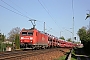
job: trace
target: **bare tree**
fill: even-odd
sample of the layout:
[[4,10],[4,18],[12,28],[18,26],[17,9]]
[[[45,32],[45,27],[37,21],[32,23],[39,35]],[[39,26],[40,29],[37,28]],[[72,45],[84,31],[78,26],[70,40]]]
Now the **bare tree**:
[[21,29],[18,27],[14,27],[16,28],[12,28],[12,30],[8,33],[9,37],[8,38],[13,41],[14,40],[16,35],[19,34],[20,34]]

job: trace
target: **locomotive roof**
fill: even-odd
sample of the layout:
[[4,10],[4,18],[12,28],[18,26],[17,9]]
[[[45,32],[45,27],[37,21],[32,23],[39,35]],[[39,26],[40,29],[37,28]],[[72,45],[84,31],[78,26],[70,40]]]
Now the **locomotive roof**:
[[22,30],[34,30],[34,28],[28,29],[23,28]]

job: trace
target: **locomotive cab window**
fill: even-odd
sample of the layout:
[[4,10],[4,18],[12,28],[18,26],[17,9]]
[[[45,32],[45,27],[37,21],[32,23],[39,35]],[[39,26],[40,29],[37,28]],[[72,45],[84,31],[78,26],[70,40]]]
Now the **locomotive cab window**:
[[22,35],[27,35],[27,32],[22,32]]
[[33,32],[28,32],[28,35],[32,36],[33,34]]

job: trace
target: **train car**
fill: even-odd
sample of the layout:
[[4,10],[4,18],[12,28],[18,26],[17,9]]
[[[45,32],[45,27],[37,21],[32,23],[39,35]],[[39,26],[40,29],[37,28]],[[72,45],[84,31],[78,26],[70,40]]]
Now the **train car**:
[[56,38],[56,47],[58,47],[58,38],[56,36],[55,40]]
[[20,48],[24,49],[29,48],[33,48],[31,49],[38,48],[43,48],[48,47],[48,35],[42,32],[41,32],[34,28],[30,28],[32,29],[22,29],[20,33]]
[[56,47],[56,37],[52,35],[52,41],[53,47]]
[[66,42],[65,47],[70,48],[68,47],[72,48],[73,47],[73,43],[71,42]]
[[53,46],[52,41],[53,43],[52,38],[50,34],[46,34],[48,35],[48,48],[51,48]]
[[57,47],[58,42],[58,38],[52,35],[49,35],[48,33],[48,47],[51,47],[49,48],[53,47]]
[[59,47],[65,47],[66,43],[66,41],[65,40],[61,40],[60,38],[59,43],[60,41]]
[[74,44],[71,42],[66,41],[61,39],[59,39],[58,42],[58,46],[56,47],[62,47],[65,48],[63,47],[67,48],[65,47],[70,48],[74,47]]

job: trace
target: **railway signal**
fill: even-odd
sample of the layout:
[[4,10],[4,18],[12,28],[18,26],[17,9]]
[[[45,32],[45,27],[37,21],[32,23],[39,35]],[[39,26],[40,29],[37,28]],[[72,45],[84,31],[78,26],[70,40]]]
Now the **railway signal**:
[[76,37],[73,38],[76,40]]

